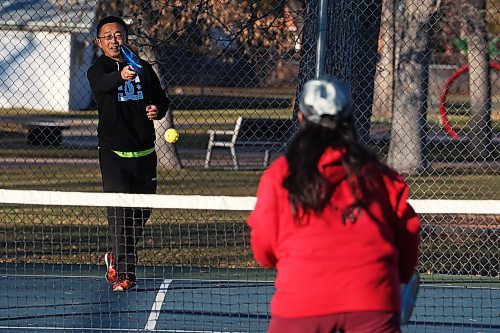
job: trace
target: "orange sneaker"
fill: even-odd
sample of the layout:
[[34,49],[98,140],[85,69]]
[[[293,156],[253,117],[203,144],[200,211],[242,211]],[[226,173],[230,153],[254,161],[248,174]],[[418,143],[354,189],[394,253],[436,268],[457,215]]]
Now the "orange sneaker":
[[113,291],[119,292],[126,291],[127,291],[135,287],[136,286],[136,282],[134,281],[132,281],[126,278],[122,279],[120,279],[120,280],[113,284]]
[[107,269],[105,276],[106,279],[108,283],[112,284],[116,283],[118,279],[118,275],[115,268],[115,260],[113,252],[107,252],[105,255],[105,261]]

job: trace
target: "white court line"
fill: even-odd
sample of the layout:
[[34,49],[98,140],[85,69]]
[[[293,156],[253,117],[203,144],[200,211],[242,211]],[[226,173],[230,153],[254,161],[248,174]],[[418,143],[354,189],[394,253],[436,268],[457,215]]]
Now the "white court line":
[[[29,330],[45,330],[49,331],[70,330],[90,331],[94,332],[97,328],[85,328],[81,327],[77,328],[59,327],[51,327],[45,326],[41,327],[33,326],[0,326],[0,329],[13,329],[20,330],[18,329]],[[246,333],[244,332],[235,331],[231,331],[195,330],[169,329],[158,329],[154,331],[156,332],[179,333]],[[105,331],[128,332],[143,332],[143,329],[132,329],[100,328],[100,329]]]
[[144,329],[147,331],[151,331],[155,330],[155,328],[160,312],[163,302],[167,292],[167,290],[173,279],[165,279],[162,283],[157,294],[150,313],[148,320]]

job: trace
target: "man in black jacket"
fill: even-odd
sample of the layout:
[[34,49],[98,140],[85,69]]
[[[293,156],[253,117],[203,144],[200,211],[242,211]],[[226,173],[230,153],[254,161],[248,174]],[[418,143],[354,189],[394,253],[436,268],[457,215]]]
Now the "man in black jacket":
[[[157,185],[157,158],[155,150],[155,132],[153,120],[164,118],[169,106],[169,100],[161,86],[159,79],[149,63],[141,60],[143,70],[140,75],[127,65],[121,55],[120,45],[127,42],[127,25],[121,18],[110,16],[100,21],[97,26],[97,43],[103,53],[88,70],[87,75],[97,103],[99,121],[98,126],[99,158],[104,192],[155,194]],[[142,234],[144,225],[151,214],[151,209],[108,207],[107,214],[113,249],[104,256],[107,267],[106,278],[114,291],[126,291],[136,286],[136,264],[137,258],[136,245]]]

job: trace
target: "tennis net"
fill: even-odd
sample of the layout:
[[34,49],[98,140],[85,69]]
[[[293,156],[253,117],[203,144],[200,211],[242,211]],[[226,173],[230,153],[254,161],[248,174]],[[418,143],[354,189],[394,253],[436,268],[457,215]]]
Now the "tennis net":
[[[208,332],[265,332],[269,318],[269,301],[273,291],[274,271],[259,269],[253,260],[245,221],[255,202],[255,197],[183,196],[8,190],[0,190],[0,271],[2,295],[0,303],[0,332],[16,329],[47,331],[63,330],[71,332],[92,330],[111,331]],[[412,205],[422,218],[422,244],[419,270],[423,279],[417,305],[405,332],[498,332],[500,328],[500,274],[499,251],[500,201],[413,200]],[[138,269],[138,287],[129,293],[112,293],[103,277],[106,269],[102,258],[112,245],[108,235],[106,207],[154,209],[137,247]]]

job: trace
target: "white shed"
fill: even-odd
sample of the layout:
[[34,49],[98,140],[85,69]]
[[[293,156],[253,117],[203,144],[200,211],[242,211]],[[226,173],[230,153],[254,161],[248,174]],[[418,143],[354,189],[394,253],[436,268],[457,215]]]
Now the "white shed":
[[74,0],[70,1],[46,0],[3,0],[0,5],[0,108],[20,108],[46,110],[64,112],[88,108],[92,99],[92,93],[86,77],[86,71],[91,65],[93,56],[92,33],[95,1]]

